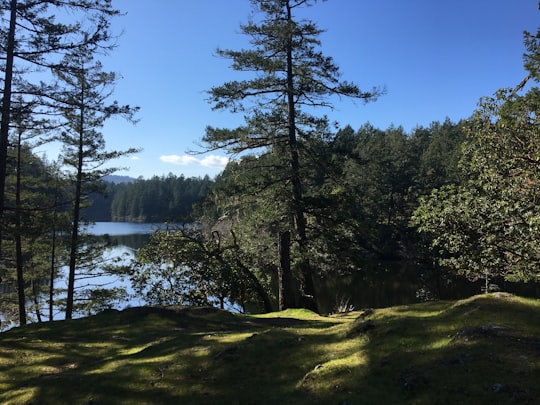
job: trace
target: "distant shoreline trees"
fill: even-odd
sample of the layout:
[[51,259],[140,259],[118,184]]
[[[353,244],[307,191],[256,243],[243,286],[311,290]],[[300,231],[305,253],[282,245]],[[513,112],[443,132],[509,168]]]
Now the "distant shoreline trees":
[[90,196],[91,204],[82,212],[85,218],[92,221],[133,222],[160,222],[185,223],[193,221],[196,217],[194,213],[197,204],[206,197],[213,183],[209,176],[187,178],[181,175],[170,174],[166,176],[154,176],[148,179],[135,179],[121,183],[116,183],[105,180],[105,194],[95,193]]

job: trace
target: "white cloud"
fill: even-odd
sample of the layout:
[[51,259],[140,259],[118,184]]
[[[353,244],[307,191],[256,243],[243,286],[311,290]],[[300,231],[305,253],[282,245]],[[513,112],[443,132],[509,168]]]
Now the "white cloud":
[[212,155],[209,156],[202,159],[200,162],[201,165],[206,167],[217,168],[224,168],[227,164],[229,160],[227,157]]
[[183,165],[196,164],[200,161],[196,158],[191,156],[184,155],[182,156],[174,155],[163,155],[159,158],[162,162],[169,163],[177,165]]
[[224,168],[229,160],[227,157],[212,155],[199,159],[193,156],[185,155],[180,156],[176,155],[163,155],[159,158],[162,162],[176,165],[180,165],[184,166],[189,165],[198,165],[211,168]]
[[132,160],[136,161],[141,160],[140,157],[136,156],[132,156],[134,157],[131,157],[131,161]]

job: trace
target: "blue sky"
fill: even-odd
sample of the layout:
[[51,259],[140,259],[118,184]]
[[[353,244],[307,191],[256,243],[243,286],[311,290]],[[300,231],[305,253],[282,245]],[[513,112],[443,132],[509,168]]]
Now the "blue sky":
[[[471,116],[481,96],[492,95],[498,88],[515,86],[526,76],[522,66],[523,44],[522,30],[536,31],[540,21],[537,0],[329,0],[301,10],[301,16],[310,18],[327,31],[321,36],[323,51],[340,66],[342,77],[366,89],[376,86],[386,86],[387,93],[376,102],[366,105],[348,100],[335,100],[335,110],[325,113],[342,126],[349,125],[356,129],[368,122],[381,129],[402,125],[408,133],[417,126],[427,126],[433,121],[442,121],[447,117],[454,121]],[[140,106],[139,123],[134,126],[119,119],[110,121],[103,130],[109,149],[143,148],[136,156],[119,160],[116,165],[130,168],[117,174],[149,178],[156,175],[214,176],[221,171],[227,157],[220,151],[205,155],[188,155],[189,150],[202,150],[198,143],[207,125],[232,128],[243,123],[242,115],[212,111],[204,92],[231,79],[241,80],[244,76],[229,69],[229,61],[214,56],[216,47],[238,49],[249,47],[248,38],[240,34],[239,24],[247,21],[251,8],[249,0],[132,0],[126,1],[114,0],[113,5],[128,14],[114,21],[115,32],[123,32],[117,47],[103,62],[106,68],[120,73],[122,78],[116,86],[115,97],[120,103]]]

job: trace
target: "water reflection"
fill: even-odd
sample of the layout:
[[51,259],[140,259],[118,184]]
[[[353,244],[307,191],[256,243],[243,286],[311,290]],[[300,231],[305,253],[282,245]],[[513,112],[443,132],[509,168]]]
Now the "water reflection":
[[[335,312],[338,305],[346,303],[356,309],[371,307],[378,308],[416,303],[431,298],[435,298],[447,300],[464,298],[480,293],[484,281],[471,282],[462,277],[446,273],[425,272],[425,268],[415,263],[397,262],[377,262],[367,266],[365,270],[345,275],[327,277],[316,280],[316,284],[321,312],[326,313]],[[175,225],[162,224],[98,223],[93,230],[109,234],[116,243],[115,253],[129,252],[130,257],[134,257],[137,249],[145,245],[153,232],[157,229]],[[492,280],[504,291],[519,295],[536,298],[540,297],[540,285],[536,283],[510,283],[503,280]]]
[[[363,270],[344,275],[319,278],[316,282],[320,309],[322,313],[336,312],[339,306],[345,305],[349,308],[360,309],[370,307],[377,308],[415,303],[430,297],[448,300],[463,298],[480,293],[484,281],[470,282],[462,277],[454,276],[448,274],[424,273],[422,268],[416,264],[397,262],[375,263]],[[90,226],[87,231],[96,235],[108,234],[114,245],[104,253],[104,258],[123,257],[122,264],[127,265],[135,258],[137,250],[146,244],[155,230],[175,225],[161,224],[103,222]],[[504,291],[518,295],[536,298],[540,297],[540,283],[510,283],[503,280],[492,280]],[[122,287],[132,294],[129,278],[115,275],[107,275],[97,281],[110,288]],[[118,309],[145,304],[139,299],[133,297],[115,307]],[[6,286],[0,285],[0,293],[7,293]],[[55,319],[63,319],[61,313]],[[66,280],[57,280],[58,285]]]
[[149,241],[151,234],[130,234],[128,235],[116,235],[110,236],[111,242],[115,245],[120,248],[128,249],[134,252],[138,249],[145,245]]
[[337,307],[345,303],[356,309],[372,307],[378,308],[416,303],[426,299],[433,298],[449,299],[462,298],[476,294],[480,292],[479,284],[470,282],[462,278],[446,277],[442,280],[437,280],[433,277],[425,277],[418,265],[409,264],[401,262],[390,262],[386,263],[375,263],[364,271],[357,271],[347,275],[328,277],[317,281],[322,313],[336,312]]
[[98,222],[88,226],[87,232],[94,235],[109,235],[116,236],[140,234],[143,235],[148,235],[159,229],[164,229],[168,227],[176,227],[178,224],[160,223],[141,223],[119,222]]
[[[379,308],[417,303],[429,299],[453,300],[466,298],[481,293],[484,285],[484,279],[472,282],[463,277],[448,273],[426,272],[424,268],[417,264],[400,262],[375,263],[364,271],[359,271],[346,275],[322,278],[317,281],[317,288],[319,295],[321,312],[326,313],[335,312],[338,305],[346,303],[357,310],[370,307]],[[502,291],[525,297],[540,298],[540,283],[517,283],[509,282],[499,278],[490,281]]]

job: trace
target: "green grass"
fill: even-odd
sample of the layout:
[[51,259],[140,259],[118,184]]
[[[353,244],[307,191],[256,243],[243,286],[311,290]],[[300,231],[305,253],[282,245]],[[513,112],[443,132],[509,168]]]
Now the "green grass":
[[244,316],[207,308],[133,308],[121,312],[111,311],[90,318],[30,325],[0,334],[0,404],[11,404],[282,404],[535,404],[540,394],[540,301],[503,294],[489,294],[455,302],[434,302],[376,310],[368,315],[358,312],[322,317],[305,310],[293,310],[257,316]]

